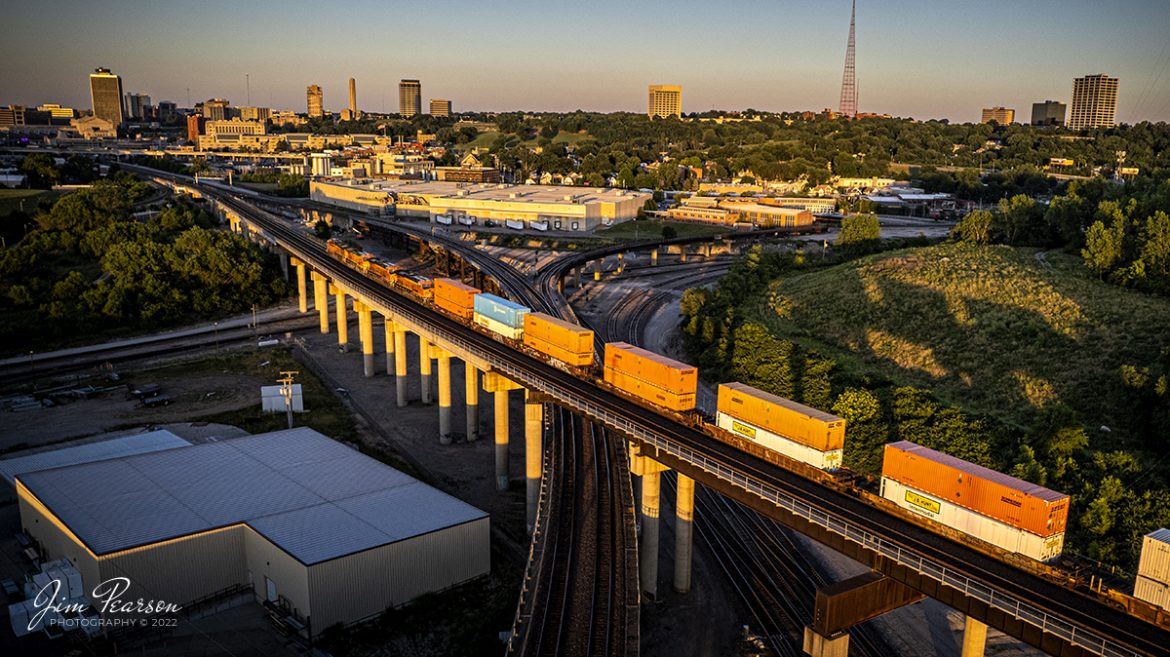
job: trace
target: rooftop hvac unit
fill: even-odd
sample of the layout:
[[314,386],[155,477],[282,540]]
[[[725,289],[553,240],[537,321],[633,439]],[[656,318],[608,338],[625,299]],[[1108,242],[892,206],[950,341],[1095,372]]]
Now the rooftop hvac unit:
[[565,195],[563,198],[564,201],[568,201],[571,202],[575,200],[575,198],[573,195],[569,194],[570,195]]

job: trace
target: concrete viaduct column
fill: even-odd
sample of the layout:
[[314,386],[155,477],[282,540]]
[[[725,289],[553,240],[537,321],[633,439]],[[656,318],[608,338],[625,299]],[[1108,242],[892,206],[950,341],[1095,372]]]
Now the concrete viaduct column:
[[654,248],[651,252],[651,265],[653,266],[657,265],[658,259],[658,249]]
[[431,344],[423,337],[419,336],[420,381],[421,393],[421,403],[426,404],[431,403],[431,379],[432,375],[431,350]]
[[311,275],[314,285],[314,305],[318,312],[320,317],[320,332],[323,334],[328,334],[330,329],[329,321],[328,298],[327,290],[328,288],[328,278],[316,271],[312,271]]
[[374,376],[374,345],[372,315],[372,308],[355,299],[354,306],[359,318],[359,334],[363,357],[363,368],[364,376],[369,378]]
[[335,311],[337,319],[338,335],[338,343],[340,347],[347,348],[348,338],[348,321],[346,303],[346,294],[342,289],[334,285],[331,285],[331,291],[335,297]]
[[305,263],[297,259],[293,259],[293,263],[296,269],[297,286],[298,294],[299,312],[303,314],[308,312],[307,282],[306,267]]
[[495,468],[497,483],[497,490],[506,490],[509,482],[508,469],[509,417],[509,391],[520,388],[519,385],[496,372],[488,372],[484,373],[483,384],[485,391],[494,393],[495,454]]
[[466,438],[468,442],[473,442],[479,439],[479,417],[478,408],[479,374],[478,369],[473,363],[465,362],[465,394],[466,416]]
[[406,394],[407,390],[407,364],[406,331],[401,326],[395,325],[394,334],[394,349],[396,353],[394,367],[396,383],[396,404],[399,408],[407,406]]
[[667,467],[642,454],[639,447],[631,443],[630,456],[630,471],[641,478],[641,506],[642,528],[639,543],[639,565],[642,593],[648,600],[653,601],[657,599],[657,585],[661,474]]
[[674,590],[679,593],[685,593],[689,591],[691,583],[691,565],[694,501],[694,480],[678,472],[677,479],[675,539]]
[[525,422],[526,490],[527,528],[529,533],[533,532],[539,499],[540,483],[542,471],[542,442],[544,425],[543,420],[543,404],[532,400],[531,391],[525,390]]
[[395,324],[389,316],[384,318],[385,367],[388,375],[393,375],[394,371],[395,350],[394,337]]
[[450,377],[451,371],[450,354],[443,349],[438,355],[438,388],[440,444],[445,445],[451,444],[451,384]]
[[961,657],[983,657],[986,643],[987,625],[977,620],[967,616],[965,622]]

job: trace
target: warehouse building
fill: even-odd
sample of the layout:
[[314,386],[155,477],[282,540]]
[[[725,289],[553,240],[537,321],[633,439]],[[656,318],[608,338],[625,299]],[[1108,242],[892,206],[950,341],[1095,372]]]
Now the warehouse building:
[[67,559],[80,572],[87,591],[112,577],[126,577],[132,583],[124,598],[158,600],[182,604],[241,586],[251,587],[258,599],[285,613],[291,624],[311,636],[334,624],[357,622],[429,592],[445,589],[490,572],[488,514],[307,428],[295,429],[83,463],[15,476],[22,524],[47,559]]
[[444,181],[398,181],[340,180],[315,180],[311,182],[310,195],[313,200],[372,214],[395,214],[400,217],[424,218],[437,223],[470,225],[491,222],[517,229],[585,231],[634,219],[652,195],[648,193],[621,189],[542,185],[478,184]]

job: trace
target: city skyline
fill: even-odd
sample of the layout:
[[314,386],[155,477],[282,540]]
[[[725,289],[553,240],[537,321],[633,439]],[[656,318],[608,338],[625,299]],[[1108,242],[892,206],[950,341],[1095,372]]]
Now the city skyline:
[[[215,49],[201,50],[209,33],[181,26],[206,24],[206,15],[228,8],[219,2],[188,6],[126,6],[101,0],[79,7],[50,2],[15,7],[9,15],[15,28],[0,66],[1,103],[33,105],[49,102],[89,108],[85,76],[99,65],[111,68],[130,87],[157,99],[187,104],[219,96],[241,105],[250,79],[253,105],[300,109],[307,84],[321,84],[329,112],[346,108],[348,78],[360,79],[365,90],[359,110],[395,112],[399,79],[421,79],[429,97],[452,98],[467,111],[643,111],[645,85],[667,79],[688,89],[684,112],[753,109],[784,111],[836,108],[840,94],[842,55],[848,34],[850,0],[808,5],[740,1],[727,6],[723,22],[700,21],[705,6],[690,2],[625,5],[599,1],[582,10],[577,4],[523,2],[525,21],[507,20],[506,13],[464,2],[391,8],[357,1],[344,15],[362,20],[321,21],[321,8],[301,2],[233,7],[232,20],[215,22]],[[1123,81],[1117,111],[1118,122],[1170,121],[1169,18],[1161,3],[1150,0],[1124,0],[1101,7],[1043,0],[1020,7],[1002,0],[961,5],[913,0],[861,1],[857,8],[858,111],[975,123],[983,106],[1027,107],[1046,98],[1070,102],[1073,78],[1102,72]],[[384,24],[431,20],[446,15],[443,44],[420,32],[389,41],[378,35]],[[579,35],[594,29],[608,37],[585,57],[564,43],[563,27],[571,22]],[[37,24],[49,25],[74,47],[44,50]],[[344,52],[361,42],[363,57],[350,60],[320,56],[320,52]],[[314,25],[313,48],[298,48],[307,25]],[[693,48],[698,37],[719,48]]]

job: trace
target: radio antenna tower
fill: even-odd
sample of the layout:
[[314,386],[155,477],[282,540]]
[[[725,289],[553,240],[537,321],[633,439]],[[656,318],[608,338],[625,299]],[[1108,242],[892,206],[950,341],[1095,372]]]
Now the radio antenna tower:
[[849,33],[839,108],[839,113],[848,118],[855,118],[857,114],[857,93],[855,71],[855,22],[856,0],[853,0]]

